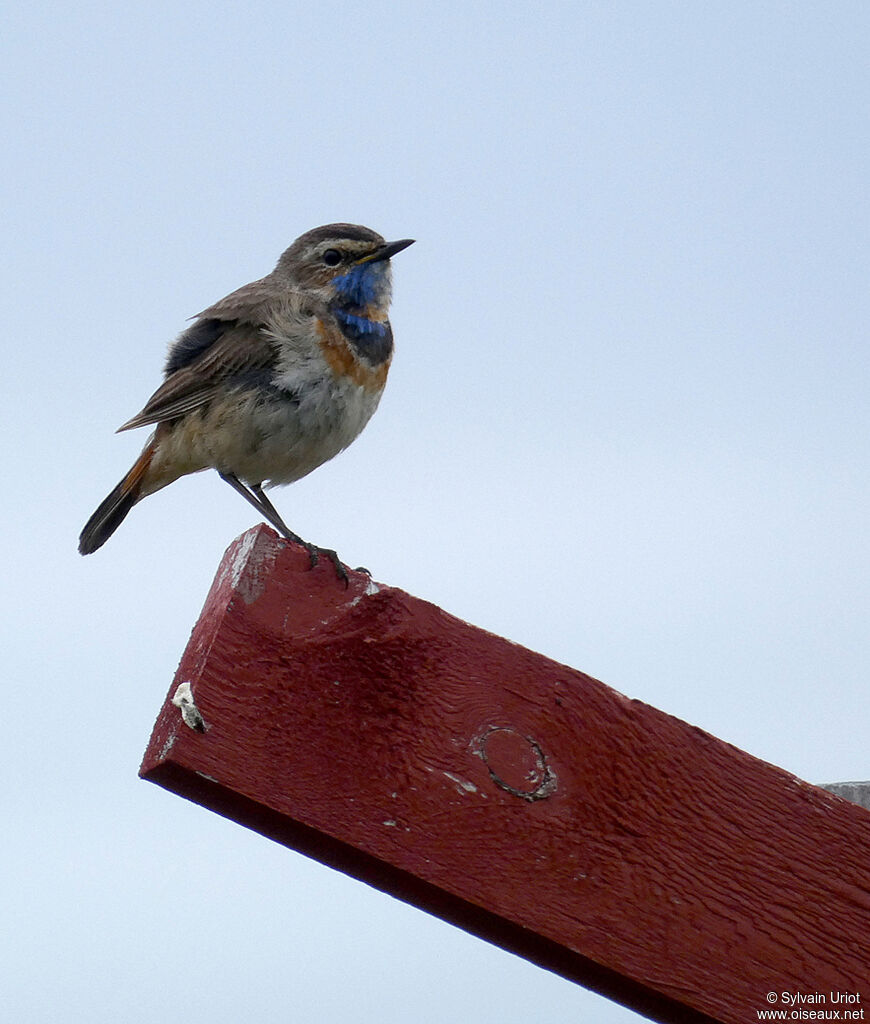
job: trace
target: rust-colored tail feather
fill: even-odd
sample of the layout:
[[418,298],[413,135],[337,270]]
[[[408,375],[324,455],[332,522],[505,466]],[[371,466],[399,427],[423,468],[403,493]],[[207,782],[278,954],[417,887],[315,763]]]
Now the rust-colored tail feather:
[[142,484],[155,450],[152,441],[146,447],[130,471],[101,503],[85,525],[80,535],[78,551],[83,555],[90,554],[102,546],[117,529],[141,495]]

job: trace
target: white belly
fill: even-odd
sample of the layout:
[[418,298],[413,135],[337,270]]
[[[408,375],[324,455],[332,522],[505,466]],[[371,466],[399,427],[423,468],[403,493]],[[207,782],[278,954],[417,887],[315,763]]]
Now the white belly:
[[333,379],[310,385],[298,399],[285,400],[273,399],[265,403],[253,404],[238,443],[229,446],[225,456],[232,464],[231,471],[247,483],[265,483],[270,486],[287,484],[299,479],[332,458],[354,441],[376,410],[380,397],[349,381]]
[[381,396],[346,379],[320,377],[296,384],[286,397],[271,389],[262,394],[231,392],[203,410],[196,410],[162,430],[142,495],[158,490],[181,476],[210,468],[235,475],[247,484],[283,485],[298,480],[339,453],[356,439],[375,411]]

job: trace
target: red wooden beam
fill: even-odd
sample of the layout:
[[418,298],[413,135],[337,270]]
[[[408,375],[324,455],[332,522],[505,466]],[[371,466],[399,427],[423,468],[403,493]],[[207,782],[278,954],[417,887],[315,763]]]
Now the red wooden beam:
[[[430,604],[357,574],[342,588],[328,562],[309,572],[307,554],[261,526],[241,536],[226,553],[154,730],[141,770],[142,776],[657,1020],[745,1024],[769,1009],[861,1009],[870,997],[870,813],[593,679],[457,619]],[[825,997],[791,1004],[786,996]]]

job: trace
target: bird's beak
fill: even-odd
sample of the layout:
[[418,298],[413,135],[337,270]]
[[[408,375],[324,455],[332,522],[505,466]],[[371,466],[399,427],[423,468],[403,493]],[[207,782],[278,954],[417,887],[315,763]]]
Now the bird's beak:
[[397,253],[405,249],[414,243],[415,239],[403,239],[401,240],[387,243],[376,250],[372,253],[358,260],[358,264],[388,260]]

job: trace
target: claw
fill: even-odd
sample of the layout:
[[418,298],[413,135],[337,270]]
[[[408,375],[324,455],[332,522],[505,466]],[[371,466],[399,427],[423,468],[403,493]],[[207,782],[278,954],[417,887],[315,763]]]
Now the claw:
[[345,567],[339,558],[335,550],[321,548],[317,551],[327,556],[331,562],[339,579],[343,581],[346,589],[349,585],[349,578]]
[[305,541],[300,538],[299,543],[308,551],[310,563],[309,569],[314,569],[319,560],[319,550],[317,546]]

